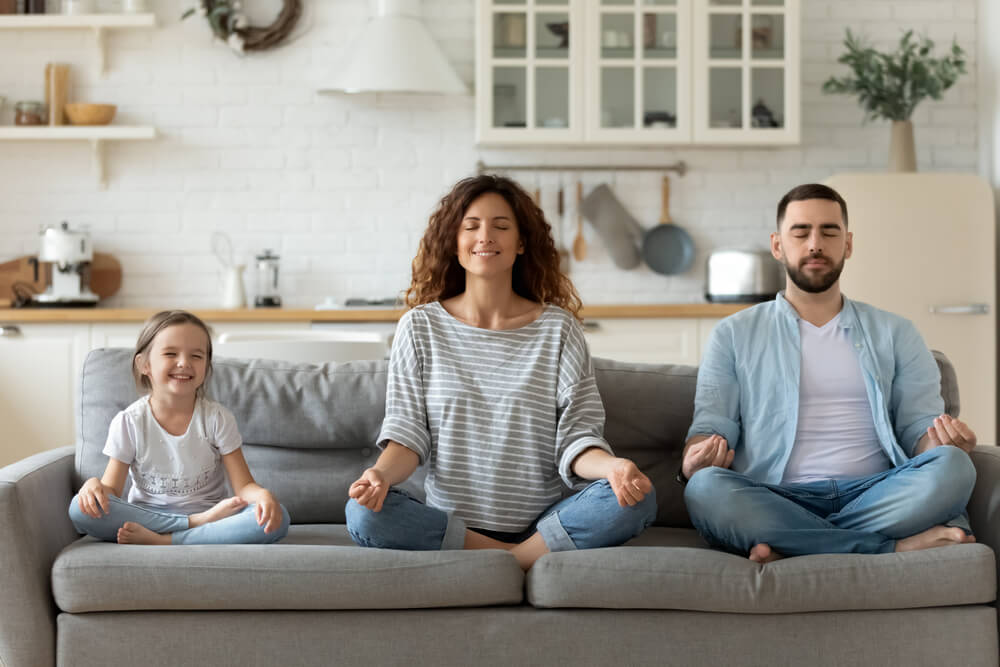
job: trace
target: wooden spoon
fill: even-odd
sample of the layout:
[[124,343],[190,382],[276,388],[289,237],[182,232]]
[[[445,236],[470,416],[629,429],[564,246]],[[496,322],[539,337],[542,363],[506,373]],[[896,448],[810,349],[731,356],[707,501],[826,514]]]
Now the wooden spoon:
[[578,181],[577,184],[576,210],[577,224],[577,233],[572,245],[572,251],[574,259],[578,261],[584,260],[586,256],[586,243],[583,234],[583,223],[580,208],[582,200],[582,183]]

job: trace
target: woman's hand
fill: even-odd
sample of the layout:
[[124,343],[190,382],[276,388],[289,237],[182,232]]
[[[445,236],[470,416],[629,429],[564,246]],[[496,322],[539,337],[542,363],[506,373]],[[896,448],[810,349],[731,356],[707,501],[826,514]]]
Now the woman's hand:
[[103,512],[104,516],[110,512],[110,504],[109,495],[113,495],[113,490],[105,485],[96,477],[87,479],[81,488],[78,495],[80,508],[83,513],[93,518],[101,518]]
[[255,515],[258,525],[263,525],[265,534],[272,533],[282,526],[283,513],[280,505],[272,494],[267,489],[262,489],[255,502]]
[[614,461],[607,478],[618,500],[620,506],[632,506],[638,504],[654,487],[648,477],[640,471],[633,461],[623,458],[618,458]]
[[349,487],[349,496],[362,506],[376,512],[380,511],[390,486],[386,481],[382,473],[377,468],[369,468]]

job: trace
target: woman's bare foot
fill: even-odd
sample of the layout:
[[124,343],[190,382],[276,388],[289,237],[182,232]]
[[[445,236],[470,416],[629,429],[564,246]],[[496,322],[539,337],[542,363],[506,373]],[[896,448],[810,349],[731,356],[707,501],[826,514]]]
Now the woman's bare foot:
[[775,561],[783,557],[782,555],[775,551],[766,543],[759,543],[752,548],[749,553],[749,559],[754,562],[763,564]]
[[189,529],[222,519],[233,515],[246,507],[247,501],[237,496],[234,496],[221,501],[211,508],[205,511],[193,514],[188,517],[189,521]]
[[947,546],[964,543],[971,543],[976,541],[974,536],[968,535],[961,528],[938,525],[918,534],[896,541],[895,552],[908,551]]
[[117,537],[118,544],[170,545],[172,540],[169,534],[163,535],[154,532],[137,523],[131,522],[127,522],[118,530]]

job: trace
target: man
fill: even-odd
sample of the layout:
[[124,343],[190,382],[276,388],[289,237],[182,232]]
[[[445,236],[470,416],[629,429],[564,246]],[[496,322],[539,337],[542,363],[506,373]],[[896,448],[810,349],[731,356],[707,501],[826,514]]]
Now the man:
[[974,541],[964,511],[975,481],[975,470],[968,455],[977,442],[974,432],[963,422],[943,414],[938,367],[919,334],[909,320],[842,296],[838,277],[853,249],[845,201],[832,189],[817,183],[794,187],[778,204],[777,231],[771,234],[771,254],[787,268],[786,289],[775,298],[725,319],[714,328],[698,375],[694,415],[677,480],[686,483],[685,498],[693,524],[711,544],[765,563],[780,557],[816,553],[879,553],[920,549]]

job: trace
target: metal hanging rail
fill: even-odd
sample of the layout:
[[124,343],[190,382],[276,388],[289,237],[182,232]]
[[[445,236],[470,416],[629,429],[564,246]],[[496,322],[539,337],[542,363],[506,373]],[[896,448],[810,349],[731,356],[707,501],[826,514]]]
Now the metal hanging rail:
[[629,171],[672,171],[683,177],[686,172],[687,168],[685,161],[678,161],[672,164],[662,165],[524,165],[487,165],[481,160],[476,163],[477,174],[481,175],[487,172],[502,171]]

